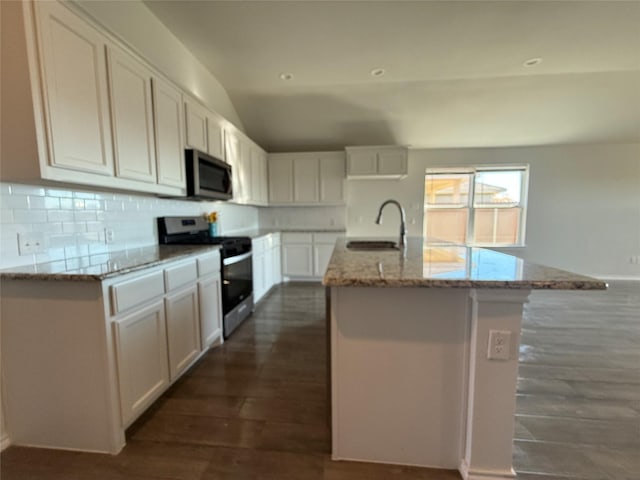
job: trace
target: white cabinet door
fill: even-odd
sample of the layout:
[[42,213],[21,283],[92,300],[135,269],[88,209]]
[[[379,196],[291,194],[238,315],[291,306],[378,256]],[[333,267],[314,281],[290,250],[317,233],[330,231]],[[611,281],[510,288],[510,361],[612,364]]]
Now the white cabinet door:
[[350,152],[348,156],[348,175],[373,175],[377,174],[377,155],[375,150],[365,150],[367,151]]
[[197,289],[196,284],[188,288],[167,296],[165,300],[170,376],[172,381],[179,377],[182,372],[192,363],[201,351]]
[[127,425],[141,413],[165,390],[169,383],[169,372],[167,360],[167,337],[163,304],[161,300],[120,319],[113,323],[117,354],[118,376],[119,380],[122,418],[123,423]]
[[121,178],[156,183],[156,163],[154,139],[154,129],[151,87],[151,73],[140,63],[125,53],[115,48],[110,48],[108,52],[113,141],[116,166],[116,175]]
[[186,146],[204,152],[208,152],[208,144],[207,139],[208,135],[207,116],[207,111],[205,108],[188,97],[185,97]]
[[318,185],[319,167],[318,158],[314,156],[304,155],[293,159],[293,174],[294,196],[294,203],[310,204],[317,203],[319,198]]
[[201,338],[201,346],[203,350],[212,345],[222,334],[222,325],[221,321],[222,317],[220,274],[217,274],[198,281],[198,293],[200,320]]
[[278,245],[273,247],[271,261],[272,259],[272,284],[276,285],[282,282],[282,272],[281,257],[282,259],[281,251],[281,247],[282,246]]
[[183,103],[181,91],[164,81],[154,77],[152,80],[154,113],[155,137],[157,168],[157,180],[159,184],[186,189],[183,134],[184,126]]
[[267,173],[266,156],[265,152],[256,145],[252,145],[250,152],[250,172],[251,180],[250,185],[251,189],[250,198],[250,203],[258,205],[266,205],[268,201],[267,188]]
[[42,68],[48,135],[50,144],[50,164],[54,166],[113,176],[113,163],[105,53],[105,39],[96,31],[64,6],[56,2],[35,2],[39,33],[39,45]]
[[346,147],[347,161],[347,176],[354,178],[375,178],[400,179],[407,175],[407,165],[408,151],[407,147],[401,146],[374,146],[370,147]]
[[282,248],[282,263],[283,275],[288,276],[310,277],[313,276],[313,260],[312,243],[307,244],[284,244]]
[[246,147],[236,133],[232,132],[227,132],[225,136],[226,152],[226,160],[232,167],[232,175],[233,201],[237,203],[247,203],[247,183],[250,182],[249,169],[250,169],[249,162],[246,157],[247,151]]
[[314,244],[314,270],[313,275],[316,277],[323,277],[325,273],[326,269],[331,257],[335,245],[329,244]]
[[268,288],[266,283],[265,254],[264,252],[255,252],[252,256],[253,278],[254,301],[257,302],[264,296]]
[[400,149],[401,150],[392,149],[388,150],[382,150],[378,152],[378,174],[383,175],[407,175],[407,157],[406,150]]
[[341,153],[335,154],[327,154],[319,157],[319,201],[322,203],[339,204],[344,202],[345,156]]
[[268,176],[269,204],[288,204],[293,202],[293,157],[285,155],[269,155],[268,160]]
[[223,119],[219,117],[211,112],[208,112],[207,119],[207,141],[208,145],[207,152],[211,155],[219,159],[224,160],[226,159],[225,152],[225,147],[224,140],[225,136],[223,124]]

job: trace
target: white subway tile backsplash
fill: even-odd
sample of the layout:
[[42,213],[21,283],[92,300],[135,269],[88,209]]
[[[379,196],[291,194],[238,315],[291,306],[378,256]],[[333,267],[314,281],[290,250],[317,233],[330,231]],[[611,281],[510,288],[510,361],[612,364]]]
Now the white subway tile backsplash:
[[11,195],[20,195],[20,194],[24,195],[45,196],[45,189],[42,187],[29,185],[17,184],[11,184]]
[[47,213],[47,218],[49,222],[74,222],[74,212],[67,210],[49,210]]
[[47,196],[52,197],[60,197],[69,198],[73,197],[73,192],[66,190],[59,189],[47,188],[46,193]]
[[14,219],[13,214],[13,210],[10,210],[5,208],[1,208],[0,211],[0,224],[4,225],[13,223]]
[[89,199],[84,201],[84,208],[88,210],[98,210],[103,208],[103,201],[101,200],[89,200]]
[[79,210],[72,213],[72,218],[77,222],[90,222],[97,220],[96,210]]
[[60,209],[61,199],[57,197],[41,196],[33,196],[31,195],[27,197],[28,201],[28,207],[31,209]]
[[4,199],[2,203],[3,208],[14,209],[29,209],[28,195],[11,195]]
[[13,222],[16,223],[30,224],[41,223],[45,223],[48,221],[47,212],[46,210],[39,210],[17,209],[13,209]]
[[74,191],[73,193],[73,197],[75,198],[88,199],[95,199],[96,195],[94,192],[78,191]]
[[64,234],[65,233],[85,233],[86,231],[86,223],[64,222],[62,224]]
[[[27,264],[35,261],[60,263],[61,259],[71,265],[73,259],[95,253],[102,255],[107,252],[157,245],[156,217],[170,215],[188,215],[197,216],[212,211],[217,211],[221,217],[220,234],[234,234],[259,227],[258,208],[218,202],[192,202],[107,192],[80,191],[0,182],[0,269]],[[17,233],[31,231],[44,232],[49,250],[46,254],[19,256],[17,246]],[[106,227],[114,230],[114,242],[106,245],[103,232]]]

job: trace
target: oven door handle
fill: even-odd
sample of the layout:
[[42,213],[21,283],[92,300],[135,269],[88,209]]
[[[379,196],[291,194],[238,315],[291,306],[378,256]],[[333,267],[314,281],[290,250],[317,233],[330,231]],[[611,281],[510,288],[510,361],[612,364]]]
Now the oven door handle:
[[226,258],[223,259],[223,265],[228,265],[236,263],[244,260],[251,257],[252,253],[253,252],[249,252],[247,253],[230,257]]

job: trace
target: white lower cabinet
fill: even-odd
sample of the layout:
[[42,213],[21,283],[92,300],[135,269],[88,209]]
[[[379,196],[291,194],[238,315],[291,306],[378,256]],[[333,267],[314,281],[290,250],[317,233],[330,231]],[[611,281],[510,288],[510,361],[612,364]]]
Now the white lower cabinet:
[[282,233],[282,276],[287,279],[300,280],[318,280],[323,277],[332,254],[335,242],[342,233],[314,232],[307,233],[289,232]]
[[216,340],[222,338],[222,319],[221,296],[221,286],[220,273],[213,275],[198,282],[198,295],[200,315],[200,323],[201,345],[203,350],[213,345]]
[[258,302],[274,285],[281,283],[282,279],[280,264],[280,233],[271,233],[263,236],[252,239],[252,257],[254,302]]
[[185,260],[173,262],[163,267],[150,268],[143,273],[127,275],[109,286],[114,329],[122,421],[124,428],[129,425],[173,382],[183,374],[204,351],[218,341],[222,343],[221,310],[220,254],[218,250]]
[[283,275],[289,277],[313,277],[313,267],[312,244],[290,244],[284,243],[282,250],[282,255]]
[[114,323],[114,329],[118,366],[122,419],[124,425],[128,425],[148,407],[169,385],[169,372],[167,360],[167,334],[164,307],[162,300],[158,300],[144,308],[131,314],[125,316]]
[[197,285],[193,285],[185,289],[169,295],[165,298],[168,352],[171,382],[179,377],[191,364],[198,356],[201,351],[201,343],[200,339],[198,297]]

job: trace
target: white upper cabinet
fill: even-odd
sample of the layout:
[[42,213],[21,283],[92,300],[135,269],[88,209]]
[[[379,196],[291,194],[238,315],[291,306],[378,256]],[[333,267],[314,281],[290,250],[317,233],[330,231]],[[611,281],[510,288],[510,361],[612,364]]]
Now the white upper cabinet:
[[208,153],[213,156],[222,160],[226,160],[225,151],[225,138],[224,119],[216,114],[208,111],[207,122],[207,127]]
[[[184,147],[196,148],[224,161],[229,148],[236,154],[235,187],[241,203],[266,204],[264,153],[249,139],[238,132],[242,140],[226,141],[226,129],[235,130],[229,122],[178,87],[119,39],[84,15],[69,2],[47,1],[2,2],[2,54],[0,58],[2,74],[3,115],[11,119],[11,129],[1,130],[2,156],[7,159],[0,173],[0,180],[38,183],[42,180],[170,196],[183,196],[185,187]],[[260,151],[255,158],[250,157],[253,147]]]
[[46,126],[49,143],[49,164],[53,166],[112,176],[113,170],[105,53],[105,38],[58,2],[38,2],[36,12],[37,27],[40,33],[38,42],[43,89]]
[[156,183],[156,161],[154,135],[153,106],[151,88],[151,72],[143,65],[132,57],[116,48],[110,47],[108,51],[109,81],[112,121],[113,142],[117,177]]
[[317,203],[319,200],[319,167],[318,158],[314,156],[303,155],[293,160],[293,190],[294,203],[308,204]]
[[266,152],[256,145],[250,145],[250,172],[251,180],[250,197],[251,203],[258,205],[267,205],[268,201],[267,168],[267,157]]
[[268,192],[270,204],[289,204],[293,203],[293,156],[289,154],[270,154],[268,157]]
[[319,199],[320,203],[333,204],[339,204],[344,203],[345,158],[343,152],[337,152],[333,153],[325,153],[319,157]]
[[153,102],[155,118],[155,138],[157,169],[157,180],[159,184],[182,188],[186,188],[183,135],[184,123],[181,92],[171,84],[154,76],[152,80],[153,94]]
[[260,147],[240,132],[228,130],[225,135],[226,151],[227,162],[232,166],[233,192],[233,202],[237,203],[257,205],[267,205],[267,177],[266,154]]
[[185,97],[185,110],[186,132],[186,146],[192,148],[205,152],[208,152],[208,143],[207,139],[208,135],[207,124],[207,110],[201,105],[188,97]]
[[344,203],[345,156],[343,152],[328,152],[308,153],[270,154],[268,162],[269,196],[269,203],[275,205],[339,205]]
[[222,160],[226,160],[224,119],[215,113],[209,110],[191,97],[185,96],[186,138],[186,146],[192,148],[202,151]]
[[347,178],[398,179],[407,176],[408,166],[407,162],[408,154],[408,148],[401,146],[376,146],[372,147],[346,147],[347,161]]

